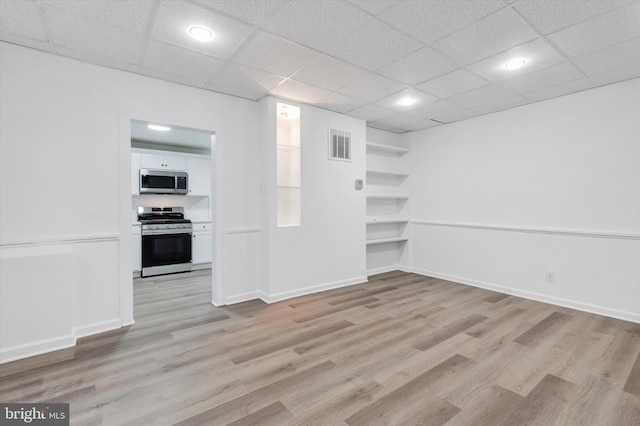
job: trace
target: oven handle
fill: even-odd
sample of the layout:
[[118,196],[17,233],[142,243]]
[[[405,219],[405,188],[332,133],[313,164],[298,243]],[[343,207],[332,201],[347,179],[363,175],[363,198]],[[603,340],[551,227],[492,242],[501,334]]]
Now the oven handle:
[[176,229],[143,229],[141,233],[142,236],[160,235],[177,234],[187,234],[192,235],[192,228],[178,228]]

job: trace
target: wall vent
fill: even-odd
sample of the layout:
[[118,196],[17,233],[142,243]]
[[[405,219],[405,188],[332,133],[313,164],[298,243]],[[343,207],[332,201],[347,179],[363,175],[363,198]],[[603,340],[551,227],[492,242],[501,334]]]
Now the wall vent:
[[329,159],[345,161],[351,161],[351,136],[350,132],[329,128]]

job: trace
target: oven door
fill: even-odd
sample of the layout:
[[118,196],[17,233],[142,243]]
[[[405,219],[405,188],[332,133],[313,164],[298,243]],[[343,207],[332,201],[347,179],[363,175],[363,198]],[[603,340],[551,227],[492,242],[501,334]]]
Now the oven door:
[[142,234],[142,275],[146,276],[164,273],[178,272],[191,270],[192,244],[192,234],[183,230],[165,230],[161,234],[158,230],[149,235]]

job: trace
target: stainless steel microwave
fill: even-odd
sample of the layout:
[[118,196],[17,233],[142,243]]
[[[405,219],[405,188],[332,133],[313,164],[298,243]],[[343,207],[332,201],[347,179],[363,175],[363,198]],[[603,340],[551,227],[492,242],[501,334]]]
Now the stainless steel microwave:
[[140,169],[140,193],[167,194],[179,194],[186,195],[188,192],[188,173],[181,171],[162,170],[144,169]]

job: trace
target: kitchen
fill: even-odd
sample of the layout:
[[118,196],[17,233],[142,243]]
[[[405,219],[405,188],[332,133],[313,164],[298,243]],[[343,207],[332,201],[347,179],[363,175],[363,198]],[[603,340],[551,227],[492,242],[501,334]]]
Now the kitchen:
[[210,269],[212,265],[211,180],[211,152],[216,137],[209,132],[131,120],[131,166],[132,258],[133,277],[144,277],[161,274],[183,272],[200,269]]

